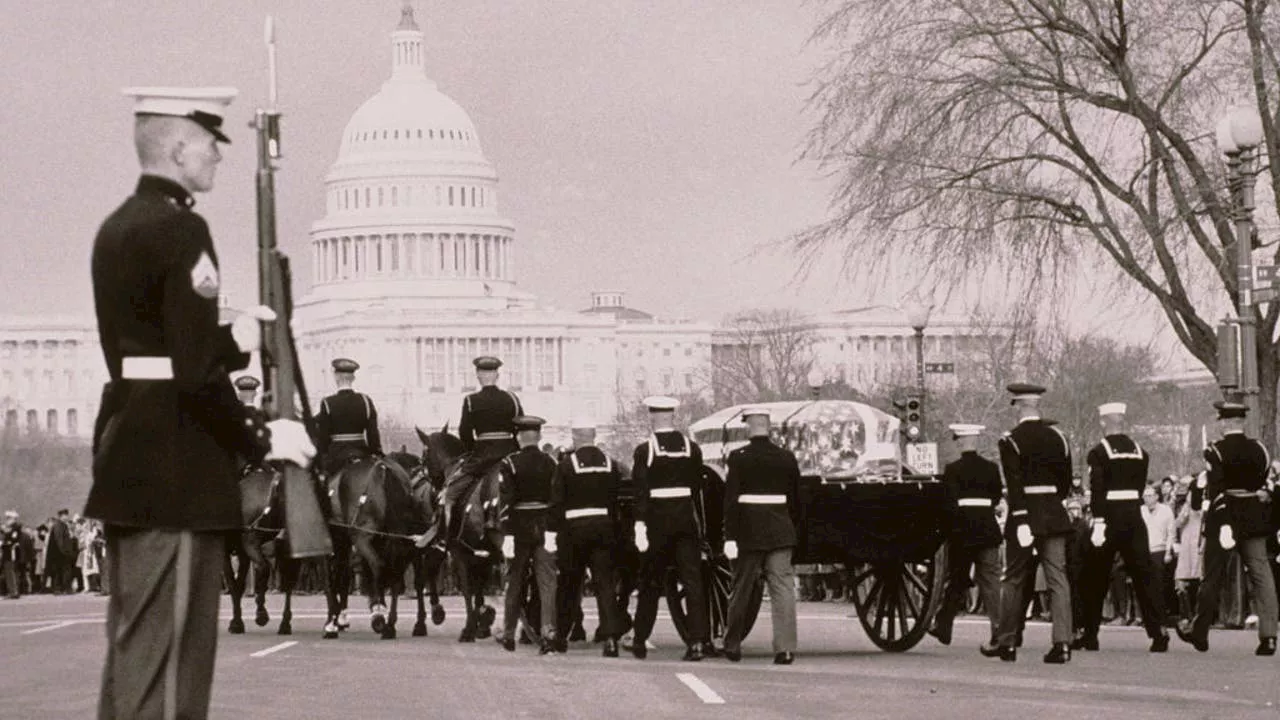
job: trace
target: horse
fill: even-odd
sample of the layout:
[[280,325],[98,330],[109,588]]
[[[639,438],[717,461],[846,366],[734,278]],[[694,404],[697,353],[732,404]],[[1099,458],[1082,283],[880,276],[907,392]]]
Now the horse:
[[[224,577],[232,598],[233,616],[228,625],[228,633],[241,634],[245,632],[241,606],[250,567],[254,569],[255,624],[261,628],[271,621],[265,602],[271,571],[271,556],[279,573],[281,590],[286,598],[278,635],[292,635],[292,595],[301,564],[289,556],[286,541],[280,539],[284,523],[281,474],[267,466],[247,466],[240,480],[242,513],[244,528],[238,537],[228,538],[223,565]],[[232,557],[238,558],[238,571],[232,565]]]
[[[412,635],[416,637],[427,636],[425,597],[430,597],[432,623],[438,626],[446,620],[446,612],[440,602],[439,589],[439,577],[448,555],[439,547],[433,544],[413,554],[412,565],[414,572],[414,588],[417,605],[417,616]],[[389,453],[390,457],[409,473],[411,489],[415,503],[428,509],[432,517],[439,511],[436,493],[429,476],[419,457],[407,452],[403,445],[399,452]]]
[[[473,642],[490,636],[497,611],[486,603],[485,592],[487,579],[499,557],[502,539],[498,526],[498,473],[491,472],[479,481],[467,497],[461,500],[461,534],[445,538],[445,548],[452,561],[451,565],[459,584],[466,608],[466,620],[458,642]],[[414,427],[423,446],[422,464],[438,496],[442,496],[446,483],[454,479],[462,464],[464,451],[461,439],[449,433],[447,421],[440,431],[428,433]]]

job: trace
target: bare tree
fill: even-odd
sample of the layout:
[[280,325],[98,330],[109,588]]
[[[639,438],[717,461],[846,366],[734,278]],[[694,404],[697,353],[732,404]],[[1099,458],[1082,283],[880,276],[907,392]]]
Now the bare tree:
[[782,309],[752,309],[732,315],[723,323],[726,329],[717,334],[713,344],[711,371],[711,384],[717,405],[786,400],[804,397],[808,392],[808,375],[814,363],[813,349],[819,338],[809,320],[798,312]]
[[[1224,107],[1245,98],[1262,115],[1267,156],[1280,159],[1280,128],[1276,124],[1280,62],[1274,42],[1280,19],[1268,0],[922,0],[910,3],[869,0],[838,0],[817,29],[814,40],[831,45],[831,58],[817,74],[812,104],[821,115],[805,153],[839,178],[832,218],[794,237],[795,246],[808,253],[836,243],[870,277],[882,276],[896,259],[930,257],[926,282],[953,290],[995,280],[1028,298],[1033,287],[1056,287],[1081,269],[1112,279],[1117,297],[1152,299],[1181,343],[1206,367],[1217,371],[1215,319],[1239,294],[1230,201],[1211,131]],[[1272,303],[1265,313],[1255,307],[1264,438],[1274,439],[1277,374],[1276,328],[1280,304]],[[1280,204],[1280,162],[1270,162],[1263,206],[1271,220]]]

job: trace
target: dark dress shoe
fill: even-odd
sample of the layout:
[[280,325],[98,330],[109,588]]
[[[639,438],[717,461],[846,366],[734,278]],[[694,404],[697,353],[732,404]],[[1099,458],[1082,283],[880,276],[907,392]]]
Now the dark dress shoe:
[[730,650],[726,648],[723,652],[723,656],[728,660],[735,663],[740,662],[742,658],[742,654],[740,650]]
[[644,640],[634,640],[630,648],[634,658],[644,660],[647,656],[647,646]]
[[1070,649],[1076,651],[1082,650],[1091,651],[1099,651],[1099,643],[1097,637],[1087,637],[1081,636],[1072,641],[1070,645]]
[[[1006,648],[994,643],[989,643],[987,644],[980,645],[979,650],[980,654],[985,657],[992,658],[1003,657]],[[1015,653],[1014,657],[1016,658],[1016,650],[1009,648],[1008,650],[1012,651]]]
[[581,624],[576,624],[570,632],[567,639],[571,642],[580,642],[586,640],[586,636],[585,631]]
[[1277,639],[1273,637],[1262,639],[1255,651],[1255,655],[1260,656],[1272,656],[1276,654],[1277,648]]
[[1071,651],[1067,643],[1054,643],[1050,650],[1043,658],[1044,662],[1048,664],[1064,664],[1070,661],[1071,657]]
[[515,641],[509,638],[503,638],[499,640],[499,644],[508,652],[514,652],[516,648],[516,644]]
[[1209,648],[1207,638],[1201,638],[1195,637],[1189,629],[1181,624],[1176,629],[1176,633],[1181,640],[1192,645],[1198,652],[1207,652]]
[[544,639],[539,643],[539,655],[543,655],[558,654],[558,646],[556,640]]
[[952,638],[952,627],[948,625],[944,626],[936,623],[929,629],[928,634],[932,636],[945,646],[950,646]]
[[1019,648],[1023,646],[1023,633],[1020,629],[1016,634],[1015,639],[1014,648]]
[[1170,644],[1170,636],[1166,633],[1162,633],[1162,634],[1153,639],[1149,651],[1153,653],[1162,653],[1167,652]]
[[773,661],[775,665],[789,665],[793,663],[795,659],[794,653],[788,652],[781,652],[776,654]]
[[709,658],[715,658],[720,656],[721,652],[711,641],[703,642],[701,647],[704,657]]
[[683,661],[698,662],[704,659],[704,655],[700,644],[693,644],[688,647],[682,659]]
[[619,656],[619,648],[617,640],[612,638],[605,639],[602,653],[603,657],[615,658]]

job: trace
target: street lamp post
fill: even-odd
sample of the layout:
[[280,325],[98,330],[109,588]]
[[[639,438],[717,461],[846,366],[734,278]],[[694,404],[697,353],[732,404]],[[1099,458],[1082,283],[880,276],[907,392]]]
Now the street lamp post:
[[1261,120],[1256,111],[1243,107],[1231,109],[1219,122],[1216,129],[1217,144],[1226,157],[1228,187],[1235,230],[1235,250],[1237,270],[1237,321],[1240,331],[1240,392],[1243,402],[1249,409],[1246,421],[1246,431],[1252,438],[1260,435],[1259,392],[1256,327],[1253,303],[1253,277],[1252,248],[1255,172],[1259,146],[1263,139]]
[[933,308],[933,304],[918,297],[912,297],[903,303],[903,309],[910,325],[914,331],[916,346],[917,389],[923,404],[923,400],[926,393],[924,373],[924,357],[923,348],[924,332]]

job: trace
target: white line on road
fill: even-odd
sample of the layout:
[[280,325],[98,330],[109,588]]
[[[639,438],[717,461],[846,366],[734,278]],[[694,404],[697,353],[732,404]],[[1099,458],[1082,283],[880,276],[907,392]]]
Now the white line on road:
[[27,635],[60,629],[66,627],[77,624],[77,621],[65,621],[54,624],[22,631],[21,635]]
[[251,657],[264,657],[279,651],[284,650],[298,644],[298,641],[286,641],[270,647],[253,653],[251,653]]
[[725,704],[725,700],[695,675],[691,673],[677,673],[676,677],[691,690],[706,704]]

